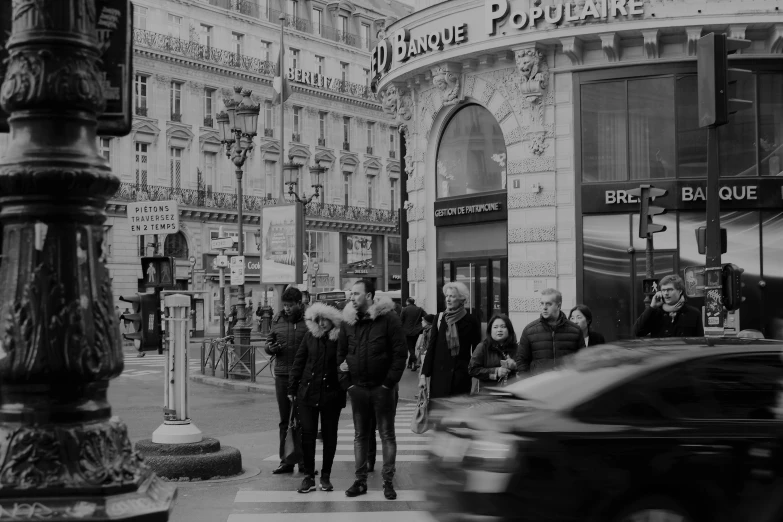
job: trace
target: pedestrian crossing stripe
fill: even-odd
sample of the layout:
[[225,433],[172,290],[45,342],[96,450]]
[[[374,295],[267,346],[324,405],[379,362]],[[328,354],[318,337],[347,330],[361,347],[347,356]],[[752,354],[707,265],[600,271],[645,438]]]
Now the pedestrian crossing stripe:
[[[315,517],[320,522],[366,522],[370,520],[374,522],[399,522],[403,517],[406,522],[436,522],[435,518],[429,513],[425,511],[376,511],[370,512],[289,513],[241,514],[231,514],[226,522],[311,522]],[[336,501],[344,501],[349,498],[342,495],[332,493]],[[302,497],[308,496],[313,493],[306,495],[298,495]]]
[[[426,462],[428,459],[428,455],[422,454],[398,454],[396,456],[396,462]],[[354,454],[337,454],[334,458],[334,462],[355,462],[355,458]],[[272,456],[265,458],[264,461],[279,462],[280,458],[279,455],[272,455]],[[317,453],[315,457],[316,461],[321,462],[323,459],[323,455]]]
[[[300,503],[325,502],[386,502],[381,490],[372,490],[363,495],[356,497],[345,497],[341,495],[337,495],[333,492],[315,491],[304,495],[294,491],[271,491],[248,490],[237,492],[234,503],[269,503],[292,502]],[[397,500],[404,502],[422,502],[427,501],[424,492],[419,490],[397,490]]]

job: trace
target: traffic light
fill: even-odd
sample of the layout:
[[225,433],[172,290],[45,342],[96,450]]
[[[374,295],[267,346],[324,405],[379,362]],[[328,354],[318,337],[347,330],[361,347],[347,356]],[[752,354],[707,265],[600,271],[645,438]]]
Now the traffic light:
[[173,257],[167,256],[157,256],[153,257],[141,257],[143,282],[146,287],[166,287],[173,288],[175,283],[174,274],[175,266]]
[[661,232],[666,230],[666,226],[653,223],[652,216],[666,214],[666,208],[650,205],[650,201],[658,197],[663,197],[669,192],[665,189],[655,188],[650,185],[640,185],[639,189],[630,189],[627,194],[638,197],[640,204],[639,237],[645,239],[650,234]]
[[131,323],[134,332],[122,334],[124,339],[133,341],[134,345],[137,350],[141,351],[149,349],[158,349],[160,342],[159,332],[160,328],[159,302],[154,294],[144,294],[138,293],[133,296],[127,297],[120,297],[121,301],[127,302],[132,304],[133,310],[131,313],[123,313],[119,318],[127,324]]
[[741,110],[752,107],[752,101],[730,97],[729,86],[735,87],[738,81],[752,75],[751,71],[740,69],[728,69],[728,55],[752,45],[749,40],[730,38],[722,34],[709,33],[699,39],[697,46],[698,102],[699,127],[717,127],[729,123],[729,115]]
[[722,265],[722,285],[723,305],[729,311],[733,311],[739,309],[741,304],[745,299],[742,295],[742,291],[745,285],[742,281],[742,274],[745,270],[735,265],[730,263]]

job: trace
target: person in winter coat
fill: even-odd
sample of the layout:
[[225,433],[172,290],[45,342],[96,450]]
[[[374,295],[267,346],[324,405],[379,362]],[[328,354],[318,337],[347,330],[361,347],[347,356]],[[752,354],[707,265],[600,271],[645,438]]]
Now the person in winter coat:
[[559,364],[562,358],[576,352],[585,346],[583,335],[580,328],[568,320],[561,310],[562,302],[562,294],[556,289],[549,288],[541,291],[541,302],[542,312],[540,317],[526,326],[521,335],[516,359],[517,371],[521,374],[528,374],[532,375],[552,369]]
[[633,331],[635,336],[640,337],[648,336],[656,338],[673,337],[703,337],[704,333],[700,311],[696,308],[687,304],[684,292],[684,282],[679,276],[671,274],[661,279],[660,283],[660,291],[654,295],[650,305],[640,316],[634,325]]
[[435,398],[466,394],[471,391],[471,380],[468,369],[472,351],[481,341],[480,323],[475,317],[467,313],[464,304],[470,292],[462,282],[451,282],[444,285],[443,290],[446,303],[446,311],[438,315],[436,330],[432,332],[419,379],[419,387],[423,388],[427,386],[426,378],[430,378],[429,385],[429,397]]
[[404,371],[407,354],[405,339],[399,318],[395,312],[393,302],[386,296],[376,298],[374,282],[364,279],[353,284],[351,297],[352,303],[344,308],[338,347],[338,361],[345,373],[341,374],[341,382],[351,401],[355,431],[355,482],[346,492],[346,496],[353,497],[367,493],[368,455],[369,436],[374,436],[370,421],[375,416],[382,444],[383,464],[382,472],[384,496],[391,501],[397,497],[392,482],[395,472],[396,452],[397,448],[394,425],[396,410],[398,384]]
[[579,326],[582,331],[585,342],[585,346],[592,346],[606,343],[604,336],[600,333],[592,330],[592,312],[586,305],[580,304],[572,308],[569,314],[569,320],[578,326]]
[[297,403],[300,423],[305,476],[298,492],[305,493],[315,490],[315,466],[316,436],[318,432],[318,419],[320,415],[323,446],[323,459],[319,485],[323,491],[333,491],[330,479],[338,438],[338,423],[341,411],[346,406],[346,396],[340,385],[338,377],[337,346],[342,318],[340,311],[333,307],[322,303],[314,303],[309,306],[305,314],[305,322],[308,330],[297,352],[289,373],[289,400]]
[[282,293],[282,309],[273,320],[271,332],[267,339],[265,350],[267,354],[276,356],[274,371],[275,381],[275,392],[280,416],[279,429],[280,442],[279,449],[281,463],[273,472],[274,474],[289,473],[293,472],[294,467],[283,461],[285,446],[285,441],[292,405],[288,398],[289,376],[297,351],[306,333],[306,328],[300,305],[301,301],[301,291],[294,287],[289,287]]
[[435,314],[428,314],[423,316],[421,321],[422,331],[417,340],[415,351],[417,359],[416,367],[418,368],[420,373],[423,362],[430,339],[432,331],[432,327],[435,320]]
[[424,314],[423,309],[417,306],[413,298],[408,298],[406,302],[406,306],[402,309],[401,318],[402,325],[406,338],[409,356],[408,355],[407,367],[412,370],[416,370],[418,367],[416,360],[415,346],[419,336],[422,331],[421,319]]
[[517,365],[514,360],[518,347],[512,323],[506,315],[499,314],[492,317],[487,325],[486,338],[476,347],[471,358],[468,369],[470,376],[479,380],[482,384],[493,385],[505,382],[509,379],[515,377]]

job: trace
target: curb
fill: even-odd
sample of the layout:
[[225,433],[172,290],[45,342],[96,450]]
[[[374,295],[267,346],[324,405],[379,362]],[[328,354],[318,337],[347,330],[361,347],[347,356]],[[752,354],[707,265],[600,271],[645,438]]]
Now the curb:
[[258,393],[275,393],[275,385],[252,383],[243,381],[231,380],[199,374],[190,374],[189,379],[193,381],[212,386],[225,388],[240,391],[246,391]]

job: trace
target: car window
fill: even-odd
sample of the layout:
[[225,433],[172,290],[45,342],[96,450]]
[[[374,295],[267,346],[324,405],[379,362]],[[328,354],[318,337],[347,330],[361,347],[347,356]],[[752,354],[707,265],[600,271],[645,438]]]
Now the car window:
[[718,412],[704,412],[696,418],[716,418],[762,420],[776,419],[776,413],[783,389],[783,361],[776,354],[748,354],[726,357],[714,358],[696,363],[693,369],[697,385],[712,397],[718,408]]

